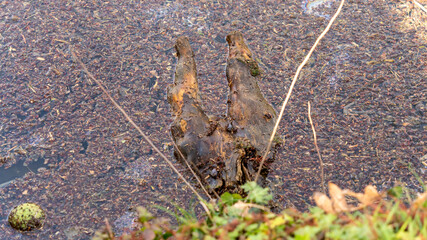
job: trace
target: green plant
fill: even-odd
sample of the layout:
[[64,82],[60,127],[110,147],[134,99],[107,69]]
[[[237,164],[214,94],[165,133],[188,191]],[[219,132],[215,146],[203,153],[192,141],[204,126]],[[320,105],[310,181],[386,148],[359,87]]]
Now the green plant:
[[195,209],[196,202],[193,199],[190,203],[189,209],[191,209],[192,210],[187,210],[181,207],[177,204],[173,204],[174,208],[175,206],[175,211],[173,211],[162,206],[156,205],[154,207],[166,212],[171,215],[174,216],[178,223],[183,224],[187,224],[191,222],[195,222],[197,221],[197,217],[194,209]]
[[[178,239],[299,239],[427,239],[427,193],[421,194],[408,208],[402,202],[403,195],[399,187],[393,188],[388,196],[393,201],[384,201],[381,194],[377,193],[372,186],[368,186],[363,194],[341,189],[330,184],[330,199],[326,196],[316,195],[324,200],[316,207],[312,207],[309,212],[302,213],[292,209],[288,209],[279,214],[271,213],[265,206],[272,197],[268,190],[250,182],[241,187],[247,192],[247,197],[243,198],[237,194],[223,193],[218,203],[203,203],[210,214],[197,221],[192,212],[178,208],[178,212],[173,214],[176,218],[179,211],[179,219],[184,220],[180,226],[174,230],[170,228],[169,224],[163,220],[155,218],[144,208],[138,208],[139,218],[142,227],[130,235],[123,236],[119,239],[167,239],[173,237]],[[359,207],[344,203],[343,195],[356,195],[360,201]],[[97,239],[114,239],[113,234],[106,234],[104,229],[104,236],[101,231],[97,233]],[[324,197],[330,200],[332,208],[329,208],[328,202]]]

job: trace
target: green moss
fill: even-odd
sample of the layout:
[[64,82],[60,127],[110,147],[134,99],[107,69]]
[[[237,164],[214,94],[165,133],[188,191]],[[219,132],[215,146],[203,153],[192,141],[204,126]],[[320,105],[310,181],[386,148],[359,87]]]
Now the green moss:
[[273,143],[276,145],[280,145],[284,143],[284,141],[281,137],[276,135],[273,139]]
[[239,58],[235,58],[239,61],[243,63],[247,64],[247,65],[250,69],[251,75],[255,77],[259,75],[260,75],[260,70],[258,66],[257,62],[251,59],[244,60]]
[[251,74],[251,75],[255,77],[259,75],[260,74],[260,70],[257,63],[253,60],[247,60],[247,63],[250,68]]
[[8,220],[11,226],[16,229],[22,231],[30,231],[34,229],[42,228],[46,216],[45,211],[38,205],[34,203],[25,203],[15,207],[9,214]]
[[237,138],[234,142],[235,146],[235,148],[240,149],[249,149],[253,148],[253,147],[249,139],[241,137]]
[[254,77],[259,75],[259,69],[257,68],[251,68],[251,75],[254,76]]

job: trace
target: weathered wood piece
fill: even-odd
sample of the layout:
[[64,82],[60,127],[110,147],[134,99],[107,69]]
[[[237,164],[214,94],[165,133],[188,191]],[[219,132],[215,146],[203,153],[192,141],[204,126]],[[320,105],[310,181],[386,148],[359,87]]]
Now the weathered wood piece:
[[[198,87],[196,65],[193,52],[187,37],[179,37],[175,46],[178,58],[174,82],[168,89],[168,101],[172,108],[175,119],[171,126],[171,132],[174,140],[185,159],[175,150],[175,156],[180,160],[186,160],[205,183],[218,192],[238,190],[238,186],[249,180],[253,180],[258,169],[262,154],[266,147],[276,119],[276,112],[263,96],[258,86],[259,74],[259,68],[244,40],[242,34],[236,31],[229,34],[226,39],[229,45],[229,54],[226,73],[229,87],[228,106],[228,111],[225,118],[214,117],[210,119],[204,112],[201,106]],[[262,172],[264,179],[268,173],[268,163]],[[269,157],[269,163],[274,159],[274,151]]]

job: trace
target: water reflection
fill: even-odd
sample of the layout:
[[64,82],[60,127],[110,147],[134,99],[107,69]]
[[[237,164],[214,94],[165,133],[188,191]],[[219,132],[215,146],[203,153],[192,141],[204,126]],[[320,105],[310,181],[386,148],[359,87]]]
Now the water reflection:
[[36,161],[32,162],[28,165],[23,161],[18,162],[20,163],[14,164],[9,168],[3,167],[0,168],[0,188],[2,188],[8,185],[16,179],[22,177],[27,173],[30,172],[34,172],[43,171],[47,166],[44,162],[44,158],[40,158]]
[[[44,138],[38,134],[28,136],[24,144],[18,144],[23,140],[17,140],[10,138],[10,143],[4,144],[0,150],[1,163],[0,168],[0,188],[4,187],[11,183],[15,179],[22,177],[29,172],[36,172],[41,171],[47,167],[43,154],[33,150],[40,148],[47,147],[43,144]],[[9,134],[4,134],[5,137]]]
[[335,1],[333,0],[304,0],[302,6],[305,13],[329,19],[331,15],[324,13],[324,8],[329,8],[331,7],[331,3]]

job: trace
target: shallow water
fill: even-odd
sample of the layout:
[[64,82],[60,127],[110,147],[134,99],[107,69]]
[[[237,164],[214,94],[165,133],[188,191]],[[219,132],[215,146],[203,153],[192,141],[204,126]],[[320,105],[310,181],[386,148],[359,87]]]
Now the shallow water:
[[42,158],[40,158],[40,159],[34,162],[27,164],[21,161],[12,165],[12,166],[6,169],[7,168],[1,167],[0,170],[0,188],[5,187],[9,184],[14,180],[21,177],[25,176],[26,173],[30,172],[34,172],[45,171],[47,166]]
[[[95,77],[103,81],[109,91],[166,155],[173,159],[168,127],[172,119],[166,99],[166,86],[172,82],[175,62],[173,44],[179,35],[189,36],[197,60],[201,95],[207,113],[218,114],[226,112],[227,87],[225,72],[227,52],[226,35],[233,30],[240,30],[263,70],[259,85],[265,96],[278,111],[297,67],[324,26],[338,1],[249,1],[231,2],[221,1],[167,2],[149,1],[121,1],[68,3],[60,6],[50,1],[28,1],[27,5],[12,1],[7,2],[7,14],[19,16],[17,21],[8,18],[0,22],[2,32],[0,59],[0,110],[0,157],[13,157],[8,164],[12,166],[0,174],[0,183],[16,179],[0,189],[0,239],[48,239],[51,235],[63,240],[68,236],[86,240],[109,219],[117,231],[129,225],[132,217],[129,210],[139,205],[147,206],[156,216],[166,216],[163,212],[153,209],[153,205],[171,206],[173,202],[185,207],[193,196],[185,185],[136,133],[70,56],[70,43]],[[344,11],[320,45],[303,71],[286,111],[279,132],[286,140],[272,167],[269,180],[277,204],[283,207],[295,207],[303,210],[313,204],[309,197],[320,188],[319,165],[307,116],[307,101],[311,102],[319,145],[325,164],[326,180],[359,192],[370,183],[382,191],[401,182],[415,191],[423,191],[412,170],[422,179],[426,179],[425,165],[420,162],[426,151],[425,78],[426,45],[417,37],[415,29],[401,29],[399,23],[405,15],[394,11],[400,7],[391,2],[357,1],[347,3]],[[18,202],[35,201],[48,211],[49,217],[43,230],[33,234],[17,234],[7,224],[7,214]],[[175,164],[189,180],[194,180],[182,165]],[[24,161],[31,170],[23,177],[17,173],[26,169]],[[45,163],[46,171],[37,171]]]

